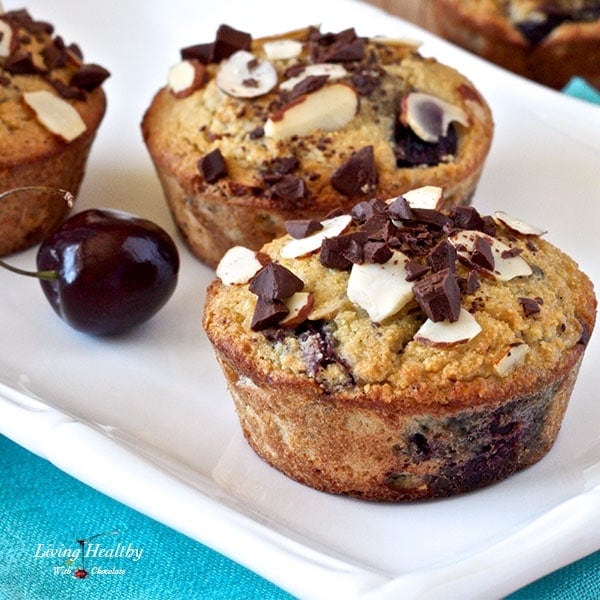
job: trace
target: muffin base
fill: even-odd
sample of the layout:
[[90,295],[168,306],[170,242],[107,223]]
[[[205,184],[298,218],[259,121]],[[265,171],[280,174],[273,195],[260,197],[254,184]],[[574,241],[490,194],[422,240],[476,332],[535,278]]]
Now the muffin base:
[[269,464],[293,479],[321,491],[369,500],[399,502],[430,499],[465,493],[502,480],[512,474],[537,462],[550,450],[558,434],[578,372],[583,352],[583,345],[568,352],[559,366],[538,390],[507,398],[491,398],[474,407],[438,404],[432,407],[410,409],[402,406],[402,397],[390,405],[374,402],[366,397],[348,397],[341,393],[326,393],[313,382],[243,372],[242,365],[217,350],[217,358],[224,372],[246,440],[256,453]]

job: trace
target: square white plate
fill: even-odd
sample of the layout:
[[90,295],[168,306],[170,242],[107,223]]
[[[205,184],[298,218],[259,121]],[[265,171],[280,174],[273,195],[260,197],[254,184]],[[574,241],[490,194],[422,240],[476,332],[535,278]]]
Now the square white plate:
[[[408,505],[379,505],[322,494],[291,481],[261,462],[244,442],[221,375],[200,325],[204,291],[214,275],[181,245],[182,266],[178,288],[170,303],[147,325],[120,339],[99,340],[74,332],[55,316],[34,280],[0,271],[3,301],[0,313],[0,335],[5,344],[0,360],[0,431],[88,484],[244,564],[297,596],[316,598],[499,597],[600,547],[600,402],[600,370],[592,368],[600,359],[598,336],[593,336],[557,444],[542,462],[504,482],[469,495],[441,501]],[[596,283],[600,280],[597,231],[600,213],[600,109],[510,75],[370,6],[351,0],[284,2],[224,0],[207,11],[203,3],[188,1],[154,1],[110,0],[100,3],[54,0],[51,11],[45,0],[31,0],[27,5],[35,17],[52,21],[68,43],[79,40],[88,61],[107,65],[113,75],[106,85],[110,107],[95,144],[77,209],[94,206],[119,207],[157,221],[177,236],[140,135],[139,122],[154,92],[165,83],[168,67],[179,59],[180,47],[213,39],[218,24],[227,23],[258,36],[321,22],[328,32],[355,26],[361,35],[383,35],[425,40],[422,52],[454,66],[470,77],[492,106],[496,123],[495,140],[474,202],[483,214],[502,209],[549,230],[547,238],[575,258]],[[12,264],[33,269],[34,249],[12,257]]]

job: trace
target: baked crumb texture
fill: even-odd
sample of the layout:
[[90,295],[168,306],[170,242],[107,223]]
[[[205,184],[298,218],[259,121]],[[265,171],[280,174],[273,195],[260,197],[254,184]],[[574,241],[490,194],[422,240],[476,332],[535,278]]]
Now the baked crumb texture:
[[388,197],[427,183],[445,186],[447,205],[465,205],[470,202],[491,144],[494,126],[488,105],[472,83],[455,70],[421,54],[413,41],[361,37],[352,29],[336,33],[324,33],[312,27],[269,38],[253,40],[250,35],[222,25],[214,42],[181,49],[181,61],[170,70],[167,83],[155,96],[144,117],[141,129],[175,220],[194,253],[213,268],[227,249],[238,244],[256,249],[285,232],[284,222],[294,218],[321,218],[338,206],[348,211],[355,201],[377,195]]
[[[110,73],[98,65],[84,62],[80,47],[74,44],[67,45],[61,36],[55,34],[52,24],[33,19],[26,10],[0,11],[0,192],[26,186],[44,186],[63,189],[76,196],[83,178],[86,162],[92,143],[105,111],[106,99],[100,86]],[[0,205],[0,255],[11,253],[36,243],[62,220],[69,208],[60,195],[23,192],[2,198]]]
[[369,2],[411,21],[479,55],[519,74],[559,90],[574,76],[583,77],[596,87],[600,87],[600,3],[596,0],[422,0],[418,3],[411,0],[369,0]]
[[340,215],[309,226],[306,222],[287,224],[291,233],[265,245],[259,253],[237,249],[226,254],[217,269],[218,278],[208,288],[203,324],[226,378],[246,439],[259,456],[292,478],[320,490],[374,500],[409,501],[464,493],[500,480],[538,461],[549,451],[559,431],[584,351],[595,323],[596,301],[592,284],[572,260],[542,237],[545,232],[502,213],[483,217],[472,206],[449,209],[414,208],[402,197],[361,202],[342,220],[343,230],[323,236]]

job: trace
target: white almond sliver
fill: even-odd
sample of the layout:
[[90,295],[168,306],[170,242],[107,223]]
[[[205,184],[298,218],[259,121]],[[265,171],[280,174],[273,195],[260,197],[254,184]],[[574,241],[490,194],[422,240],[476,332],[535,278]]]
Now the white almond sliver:
[[548,231],[530,224],[519,218],[502,211],[498,211],[494,213],[494,220],[499,221],[512,230],[525,235],[534,235],[539,236],[544,235]]
[[242,246],[234,246],[226,252],[217,266],[216,271],[216,275],[225,285],[242,284],[246,283],[262,268],[262,264],[258,260],[254,251]]
[[406,274],[405,265],[409,260],[402,252],[394,251],[392,257],[384,264],[366,263],[353,265],[349,277],[347,289],[347,296],[351,301],[367,311],[372,322],[378,323],[400,311],[413,297],[412,284],[406,281]]
[[470,341],[480,333],[481,327],[473,316],[463,308],[461,308],[458,320],[453,322],[449,321],[443,321],[435,322],[430,319],[424,322],[414,336],[414,340],[428,346],[446,348]]
[[303,45],[298,40],[288,39],[282,39],[263,43],[263,49],[268,59],[273,60],[277,60],[295,58],[301,54]]
[[57,96],[46,90],[38,90],[40,91],[25,92],[23,96],[25,103],[33,109],[39,122],[51,132],[61,137],[68,142],[73,140],[83,133],[87,129],[85,123],[80,115],[74,107],[65,100]]
[[529,350],[529,346],[523,342],[510,347],[500,360],[499,360],[493,365],[496,372],[499,376],[504,377],[510,373],[513,369],[522,364]]
[[[2,20],[0,20],[0,57],[7,57],[10,55],[13,36],[12,28],[9,24]],[[3,12],[0,5],[0,13]]]
[[435,186],[427,185],[422,187],[411,190],[401,195],[408,203],[411,208],[418,208],[438,210],[443,206],[443,188]]
[[283,258],[298,258],[319,250],[324,239],[334,237],[340,235],[350,224],[353,218],[349,215],[341,215],[321,221],[322,229],[306,237],[297,239],[293,239],[281,248],[280,255]]
[[484,270],[489,273],[496,279],[500,281],[509,281],[514,278],[522,276],[531,276],[533,272],[530,266],[520,255],[503,257],[503,253],[511,251],[511,248],[497,239],[478,231],[468,230],[462,230],[453,234],[448,237],[448,241],[454,245],[457,249],[457,253],[465,258],[469,259],[470,255],[474,248],[475,240],[478,237],[485,239],[490,244],[494,259],[494,271]]
[[202,85],[204,76],[204,66],[197,61],[187,60],[182,60],[171,67],[168,74],[168,86],[172,93],[177,97],[184,97],[190,94]]

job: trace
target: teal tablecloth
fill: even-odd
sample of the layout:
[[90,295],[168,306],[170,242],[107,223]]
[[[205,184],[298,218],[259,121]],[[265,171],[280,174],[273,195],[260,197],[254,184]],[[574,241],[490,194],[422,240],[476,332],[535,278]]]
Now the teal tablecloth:
[[[56,599],[115,600],[234,600],[284,600],[290,596],[255,574],[208,548],[138,513],[79,482],[0,435],[0,512],[0,600],[52,600]],[[509,600],[600,600],[600,552],[596,552],[512,594]],[[600,103],[600,92],[579,79],[574,79],[564,92],[587,101]],[[84,578],[73,577],[78,569],[90,574]],[[76,552],[83,547],[87,557],[83,562]]]
[[[206,547],[84,485],[6,438],[0,435],[0,508],[2,516],[0,523],[0,599],[5,600],[239,600],[289,600],[289,595],[248,570]],[[510,596],[510,600],[598,600],[600,596],[600,551],[538,581]],[[84,562],[76,554],[80,539],[86,540]],[[78,568],[90,573],[84,580],[73,576]]]

